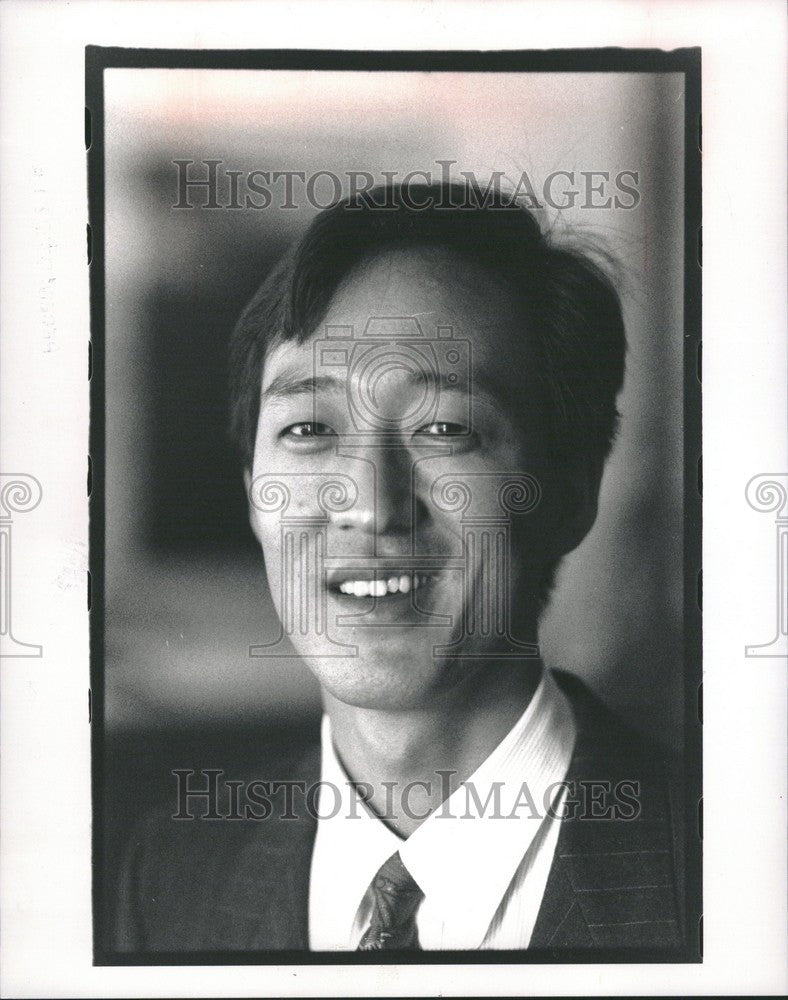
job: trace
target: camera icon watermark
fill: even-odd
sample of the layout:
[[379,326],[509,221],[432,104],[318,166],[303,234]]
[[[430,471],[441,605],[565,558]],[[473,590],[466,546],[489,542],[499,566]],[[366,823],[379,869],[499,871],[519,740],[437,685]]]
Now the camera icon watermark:
[[[353,326],[327,325],[325,337],[314,343],[314,374],[317,385],[325,377],[343,380],[346,386],[348,411],[355,435],[390,435],[416,431],[437,419],[442,392],[451,392],[461,407],[456,419],[459,436],[471,434],[472,423],[471,342],[454,336],[452,326],[437,326],[433,335],[427,335],[416,317],[370,317],[361,336],[356,336]],[[381,401],[381,386],[385,379],[394,375],[405,378],[411,387],[406,409],[394,415],[387,412]]]

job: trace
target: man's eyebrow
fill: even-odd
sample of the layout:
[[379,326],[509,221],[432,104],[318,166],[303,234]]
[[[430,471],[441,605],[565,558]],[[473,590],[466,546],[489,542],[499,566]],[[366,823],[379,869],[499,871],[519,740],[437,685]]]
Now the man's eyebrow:
[[441,371],[436,375],[432,372],[409,371],[406,379],[413,384],[417,384],[426,380],[430,385],[434,385],[441,391],[459,392],[467,394],[470,392],[474,395],[478,393],[483,393],[494,399],[500,400],[507,397],[507,388],[503,383],[484,372],[475,373],[470,371],[466,379],[452,379],[448,373]]
[[345,391],[345,383],[334,375],[300,376],[294,374],[282,373],[272,379],[269,385],[261,391],[264,400],[272,399],[289,398],[302,395],[313,395],[320,391]]
[[[275,376],[267,387],[262,390],[262,401],[291,398],[305,395],[312,396],[322,391],[346,393],[347,389],[346,381],[330,374],[302,376],[286,372]],[[506,397],[506,388],[495,379],[481,373],[457,382],[450,380],[448,373],[442,372],[437,373],[412,370],[407,374],[407,380],[414,384],[423,383],[425,379],[441,391],[482,393],[499,400]]]

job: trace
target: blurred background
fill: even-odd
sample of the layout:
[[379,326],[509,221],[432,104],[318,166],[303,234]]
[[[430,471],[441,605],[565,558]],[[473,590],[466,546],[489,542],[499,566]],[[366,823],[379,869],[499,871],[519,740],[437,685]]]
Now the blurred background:
[[[541,636],[546,663],[578,674],[611,706],[670,750],[680,750],[682,737],[683,227],[683,75],[594,73],[590,74],[404,73],[114,69],[105,71],[106,147],[106,778],[111,850],[149,800],[175,790],[170,767],[228,767],[235,753],[256,754],[261,741],[282,730],[310,725],[320,714],[317,686],[299,660],[249,659],[248,647],[278,634],[261,558],[248,526],[241,473],[226,439],[226,344],[236,316],[286,245],[304,229],[316,211],[296,184],[293,208],[283,208],[281,193],[267,209],[207,208],[204,191],[191,190],[192,209],[178,209],[178,160],[192,160],[189,177],[207,177],[206,159],[219,160],[219,202],[232,203],[226,171],[241,171],[242,181],[251,171],[368,172],[427,170],[439,177],[438,160],[454,160],[453,174],[472,169],[482,182],[497,170],[516,180],[525,170],[538,196],[552,171],[575,171],[575,207],[541,212],[543,226],[601,241],[615,257],[629,340],[621,432],[604,477],[598,522],[584,544],[566,560]],[[636,173],[640,202],[632,209],[585,207],[583,171],[605,171],[612,180],[595,204],[616,193],[612,181],[621,170]],[[317,199],[330,201],[331,184],[315,187]],[[572,185],[566,180],[554,184],[556,196]]]

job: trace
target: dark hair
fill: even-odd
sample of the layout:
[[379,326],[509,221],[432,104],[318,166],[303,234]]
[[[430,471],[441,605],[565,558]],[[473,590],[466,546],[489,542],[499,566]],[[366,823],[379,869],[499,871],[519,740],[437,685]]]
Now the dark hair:
[[339,203],[317,215],[304,234],[266,278],[241,315],[232,334],[230,350],[231,434],[246,467],[251,469],[259,411],[262,369],[266,353],[274,344],[289,340],[303,341],[317,330],[342,280],[361,262],[389,249],[419,246],[445,248],[503,277],[524,304],[533,363],[544,406],[551,450],[560,461],[589,457],[601,466],[610,449],[617,426],[616,398],[624,378],[625,334],[619,298],[605,272],[585,253],[555,246],[526,208],[500,194],[471,203],[460,185],[413,185],[378,188]]

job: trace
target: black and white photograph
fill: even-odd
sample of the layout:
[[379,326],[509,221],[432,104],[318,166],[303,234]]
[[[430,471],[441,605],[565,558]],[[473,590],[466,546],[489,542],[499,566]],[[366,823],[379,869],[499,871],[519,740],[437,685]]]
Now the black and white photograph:
[[658,996],[783,996],[788,988],[788,806],[788,379],[788,145],[788,26],[779,0],[144,0],[4,0],[0,5],[0,996],[10,998]]
[[354,54],[207,55],[195,67],[161,53],[106,53],[88,52],[93,246],[98,336],[92,342],[94,432],[92,509],[96,946],[100,961],[279,961],[317,953],[332,960],[417,961],[424,952],[497,960],[698,961],[701,955],[699,501],[699,52],[480,56]]

